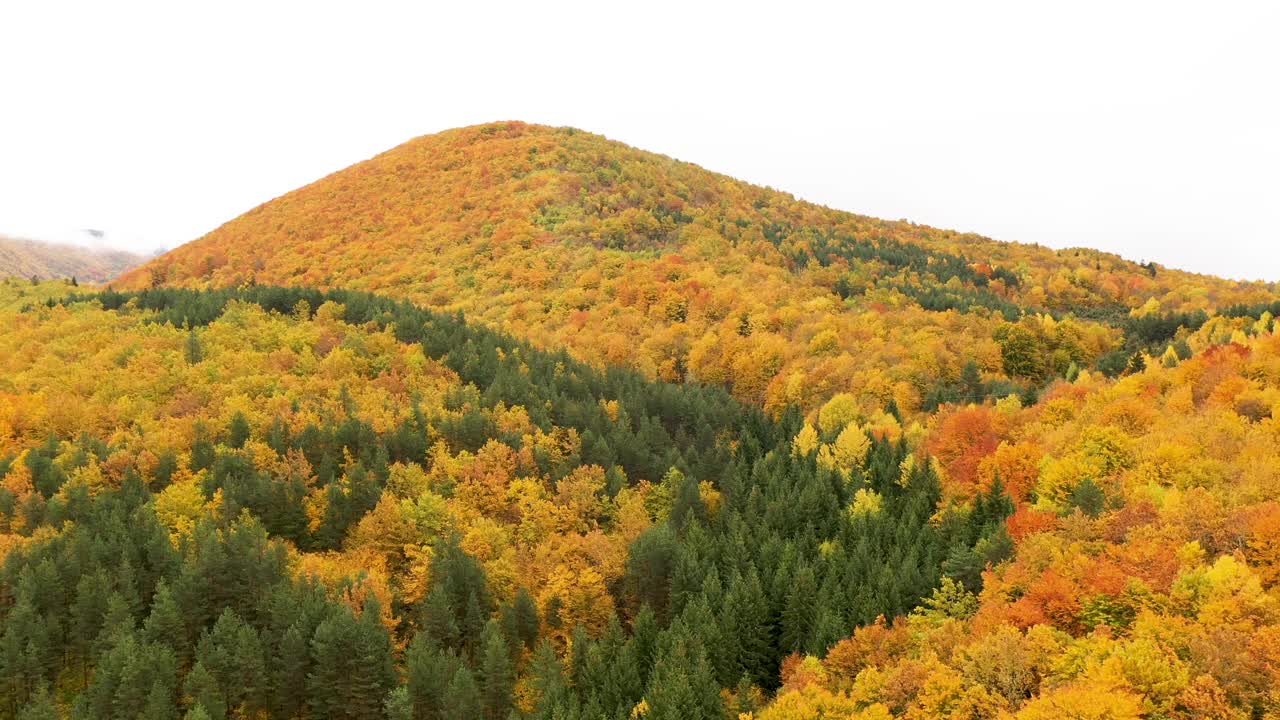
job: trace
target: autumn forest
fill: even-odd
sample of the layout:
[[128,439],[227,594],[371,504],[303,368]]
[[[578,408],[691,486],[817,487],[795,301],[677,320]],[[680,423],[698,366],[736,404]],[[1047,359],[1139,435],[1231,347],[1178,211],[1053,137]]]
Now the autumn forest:
[[259,206],[208,234],[116,277],[33,279],[24,269],[0,281],[0,719],[737,720],[1280,719],[1280,284],[1223,280],[1082,248],[1058,250],[836,211],[575,129],[505,122],[423,136]]

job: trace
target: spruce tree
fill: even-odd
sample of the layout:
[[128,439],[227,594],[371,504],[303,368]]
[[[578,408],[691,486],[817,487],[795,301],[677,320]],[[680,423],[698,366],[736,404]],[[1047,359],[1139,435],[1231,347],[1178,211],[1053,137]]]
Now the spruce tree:
[[662,656],[652,676],[645,698],[650,708],[645,720],[722,720],[723,710],[719,686],[715,681],[712,668],[701,645],[689,639],[682,627],[672,626],[671,647]]
[[816,620],[814,602],[817,589],[812,569],[806,565],[795,576],[782,613],[780,643],[784,653],[800,652],[808,647]]

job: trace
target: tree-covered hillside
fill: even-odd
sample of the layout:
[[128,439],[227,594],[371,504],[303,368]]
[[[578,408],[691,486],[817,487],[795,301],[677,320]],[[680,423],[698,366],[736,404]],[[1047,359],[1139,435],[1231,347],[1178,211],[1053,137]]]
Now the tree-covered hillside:
[[1268,720],[1280,715],[1280,287],[1232,282],[1083,250],[1051,250],[839,212],[571,129],[500,123],[425,136],[272,201],[106,286],[0,281],[0,718],[508,720],[1048,720]]
[[971,510],[934,517],[941,491],[936,474],[901,438],[872,437],[851,417],[826,417],[818,430],[790,412],[777,422],[715,388],[655,383],[625,369],[605,372],[444,315],[362,293],[260,287],[242,291],[107,292],[0,313],[0,340],[23,350],[0,361],[0,482],[0,683],[4,718],[67,708],[77,717],[523,717],[604,717],[719,718],[725,706],[752,708],[777,686],[782,659],[792,652],[821,653],[854,626],[906,613],[937,587],[949,557],[1001,558],[1010,545],[999,524],[1012,507],[997,490]]
[[[373,290],[466,317],[595,364],[628,364],[657,379],[723,384],[738,398],[778,411],[792,404],[814,409],[838,392],[853,392],[867,413],[893,402],[907,416],[954,398],[967,366],[1002,393],[1013,383],[1025,389],[1098,363],[1122,367],[1134,350],[1124,347],[1123,324],[1131,311],[1160,315],[1276,300],[1274,286],[1233,283],[1084,250],[1056,251],[831,210],[574,129],[501,122],[422,137],[272,201],[120,279],[120,287],[134,289],[163,284],[210,288],[256,283]],[[1033,354],[1031,362],[1006,362],[1010,352]]]

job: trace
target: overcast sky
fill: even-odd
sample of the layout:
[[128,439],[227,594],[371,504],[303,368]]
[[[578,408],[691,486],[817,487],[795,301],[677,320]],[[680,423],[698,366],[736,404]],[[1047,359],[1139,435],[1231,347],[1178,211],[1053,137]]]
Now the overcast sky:
[[0,2],[0,232],[69,240],[80,228],[103,228],[112,242],[140,249],[176,246],[273,197],[418,135],[502,118],[574,126],[838,208],[1055,247],[1088,246],[1197,271],[1280,282],[1280,2],[730,3],[518,3],[55,2]]

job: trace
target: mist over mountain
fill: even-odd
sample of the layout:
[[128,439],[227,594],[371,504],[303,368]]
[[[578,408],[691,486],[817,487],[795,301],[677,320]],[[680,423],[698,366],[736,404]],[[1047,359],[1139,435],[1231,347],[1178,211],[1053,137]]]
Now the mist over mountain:
[[125,271],[146,262],[147,257],[93,242],[99,239],[85,232],[86,243],[82,244],[59,243],[17,238],[0,235],[0,277],[38,278],[42,280],[73,277],[83,281],[97,283],[109,281]]

